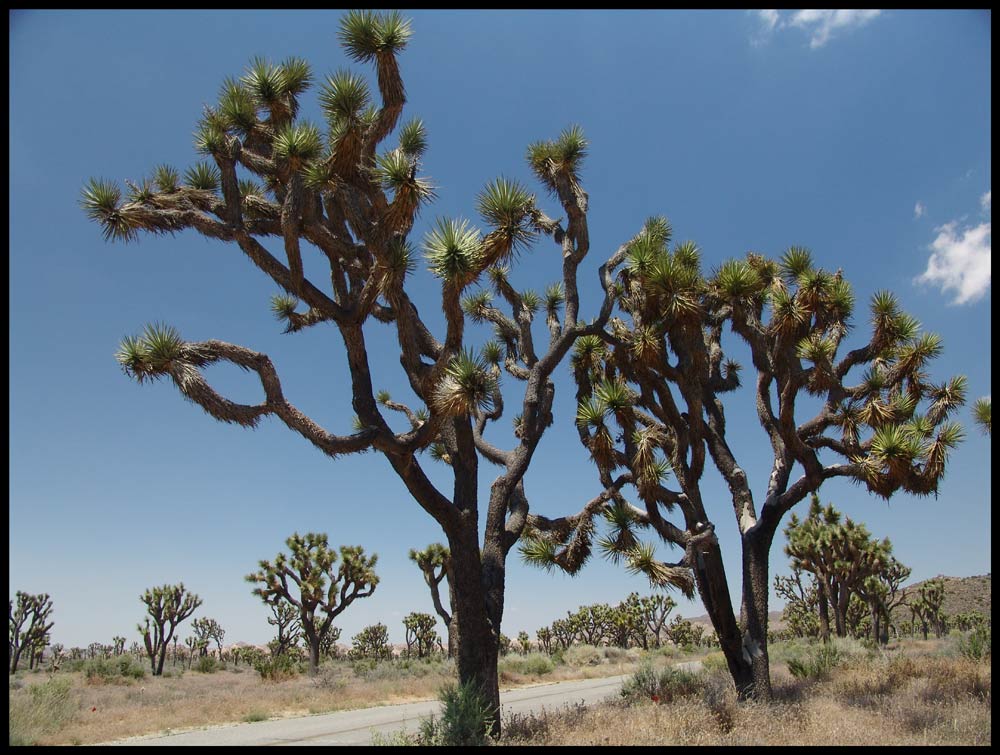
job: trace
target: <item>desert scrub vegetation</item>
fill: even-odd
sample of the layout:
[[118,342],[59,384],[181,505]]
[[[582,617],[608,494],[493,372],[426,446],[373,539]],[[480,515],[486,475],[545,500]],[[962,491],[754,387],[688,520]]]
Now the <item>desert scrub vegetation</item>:
[[73,693],[71,680],[65,677],[56,677],[28,686],[12,679],[10,684],[9,711],[9,745],[32,745],[41,744],[41,740],[70,723],[77,715],[79,707]]
[[[774,667],[774,698],[771,702],[739,701],[728,672],[704,671],[694,674],[644,665],[625,683],[621,699],[601,705],[519,717],[506,721],[501,744],[562,745],[822,745],[836,742],[840,745],[989,745],[991,741],[991,671],[989,663],[955,655],[924,652],[924,647],[902,647],[886,652],[850,652],[850,648],[836,648],[840,660],[821,677],[796,678],[779,663]],[[775,644],[776,654],[797,657],[803,650],[796,642],[790,650]],[[951,648],[943,642],[940,647],[947,652]]]

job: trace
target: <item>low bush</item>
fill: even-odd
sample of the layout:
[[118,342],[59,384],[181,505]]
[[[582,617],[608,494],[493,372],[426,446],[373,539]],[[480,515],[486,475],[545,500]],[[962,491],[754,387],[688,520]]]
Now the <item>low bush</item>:
[[200,657],[193,670],[203,673],[214,673],[220,669],[220,664],[214,656],[208,655]]
[[264,656],[255,660],[254,667],[258,672],[263,680],[277,682],[297,677],[302,671],[302,666],[300,662],[288,655],[283,654],[274,656]]
[[676,699],[701,694],[705,682],[700,674],[673,667],[657,669],[649,662],[642,664],[638,670],[624,682],[620,693],[624,701],[629,705],[642,702],[669,703]]
[[818,679],[827,677],[830,671],[838,665],[842,659],[837,647],[831,643],[823,643],[816,647],[810,648],[799,655],[788,658],[787,663],[789,670],[795,678],[808,679]]
[[550,657],[541,653],[531,653],[525,656],[509,656],[499,659],[498,670],[501,675],[505,673],[513,673],[523,675],[532,675],[539,676],[549,674],[555,669],[555,665]]
[[110,658],[95,658],[86,660],[82,665],[81,669],[88,684],[126,684],[145,677],[146,673],[145,667],[129,655]]
[[376,733],[372,738],[373,744],[380,746],[433,746],[456,747],[483,746],[492,743],[488,732],[492,721],[492,709],[474,683],[460,685],[447,685],[440,690],[439,699],[443,705],[440,717],[431,716],[420,721],[418,731],[414,736],[399,731],[385,737]]
[[601,664],[603,660],[603,656],[599,649],[593,646],[587,645],[573,645],[564,652],[564,658],[567,665],[574,666],[597,665]]
[[991,627],[984,625],[974,629],[959,640],[959,650],[962,656],[971,660],[979,660],[991,658]]
[[27,690],[19,690],[17,694],[9,696],[9,745],[35,745],[43,735],[54,733],[67,724],[76,716],[79,705],[71,689],[72,683],[70,679],[65,677],[55,677],[41,683],[32,685]]

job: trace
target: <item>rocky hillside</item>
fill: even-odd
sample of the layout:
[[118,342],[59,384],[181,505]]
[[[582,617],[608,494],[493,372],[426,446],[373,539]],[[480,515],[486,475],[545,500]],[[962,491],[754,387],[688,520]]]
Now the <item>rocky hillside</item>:
[[[991,574],[966,577],[951,577],[940,575],[936,578],[944,581],[944,594],[943,609],[946,615],[954,615],[960,613],[975,611],[987,616],[991,616]],[[917,597],[921,587],[927,580],[903,587],[903,592],[908,596]],[[902,607],[903,615],[908,618],[910,614],[906,607]]]

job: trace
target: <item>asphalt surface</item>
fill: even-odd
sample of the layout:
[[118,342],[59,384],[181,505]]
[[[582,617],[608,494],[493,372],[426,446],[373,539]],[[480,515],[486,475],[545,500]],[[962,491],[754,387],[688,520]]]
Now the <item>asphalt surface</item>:
[[[416,732],[421,718],[439,714],[441,705],[437,700],[345,711],[304,717],[227,725],[163,736],[152,736],[118,741],[105,744],[116,746],[221,746],[371,745],[373,731],[385,736],[395,731]],[[512,689],[501,693],[501,704],[504,714],[538,712],[542,709],[554,710],[577,703],[594,704],[618,693],[625,675],[595,679],[579,680]]]
[[[374,731],[385,737],[395,731],[416,732],[422,718],[440,713],[442,704],[435,699],[423,702],[340,711],[336,713],[218,726],[175,734],[140,737],[104,743],[113,746],[244,747],[311,745],[371,745]],[[591,705],[617,695],[626,676],[611,676],[598,679],[585,679],[524,687],[499,693],[504,716],[511,713],[539,713],[543,708],[551,711],[580,703]],[[700,661],[676,664],[691,671],[701,666]]]

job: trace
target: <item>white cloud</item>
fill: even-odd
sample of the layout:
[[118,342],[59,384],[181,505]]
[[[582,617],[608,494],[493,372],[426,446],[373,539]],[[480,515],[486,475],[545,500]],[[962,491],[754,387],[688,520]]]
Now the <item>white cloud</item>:
[[914,218],[918,219],[922,217],[926,213],[926,209],[925,205],[921,201],[917,201],[914,207]]
[[[938,235],[929,246],[932,252],[925,272],[914,280],[918,283],[928,283],[940,286],[943,292],[954,292],[953,304],[971,303],[983,297],[991,286],[991,220],[972,227],[959,228],[959,221],[950,222],[935,229]],[[991,191],[987,191],[980,199],[980,204],[988,214],[990,209]]]
[[779,10],[758,10],[757,14],[763,28],[752,40],[755,45],[763,44],[775,31],[784,28],[793,27],[801,29],[811,34],[810,47],[814,49],[824,46],[835,31],[861,27],[880,15],[881,11],[876,9],[841,9],[837,10],[802,10],[786,11],[787,15],[782,16]]

